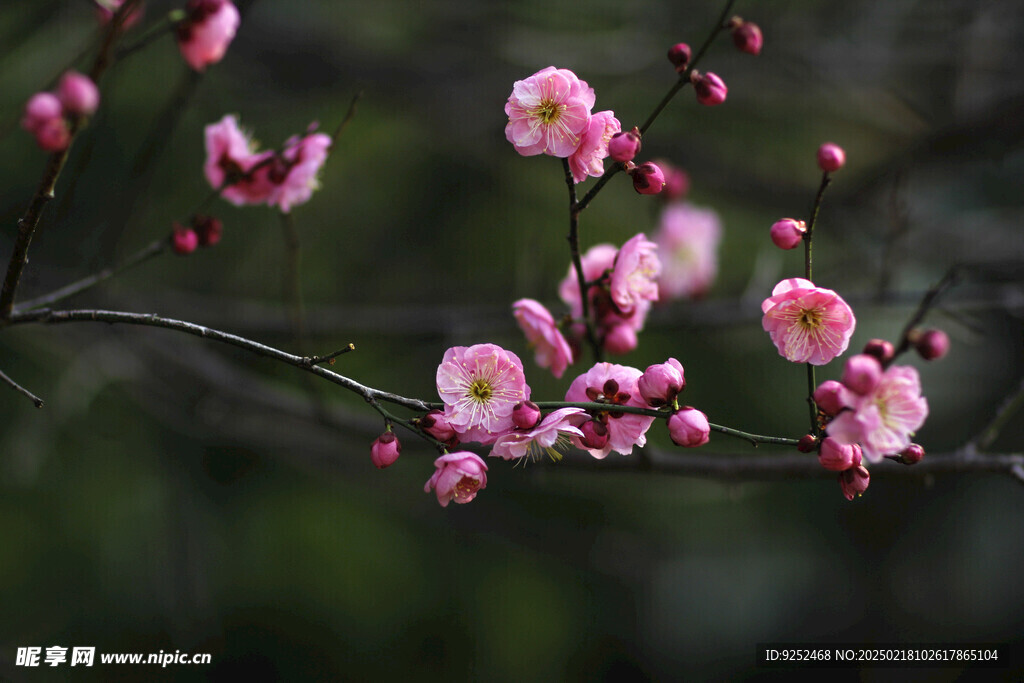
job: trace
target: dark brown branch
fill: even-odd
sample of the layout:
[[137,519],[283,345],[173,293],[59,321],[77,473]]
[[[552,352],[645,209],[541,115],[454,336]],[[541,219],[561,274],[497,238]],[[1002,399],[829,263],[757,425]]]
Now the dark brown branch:
[[7,384],[17,392],[30,399],[34,404],[36,408],[42,408],[44,404],[43,400],[36,396],[16,382],[0,370],[0,380]]

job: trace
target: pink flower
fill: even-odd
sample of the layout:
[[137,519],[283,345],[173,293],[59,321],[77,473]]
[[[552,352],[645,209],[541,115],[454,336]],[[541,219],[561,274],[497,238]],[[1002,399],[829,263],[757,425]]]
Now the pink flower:
[[861,449],[857,444],[845,444],[832,437],[827,437],[820,443],[819,461],[824,469],[841,472],[861,465],[862,460]]
[[785,218],[777,221],[770,227],[770,237],[774,244],[781,249],[788,250],[795,248],[801,243],[806,232],[806,225],[804,221],[800,221],[790,218]]
[[603,111],[592,115],[590,122],[581,140],[579,147],[569,157],[569,163],[575,183],[580,183],[589,176],[599,177],[604,174],[604,159],[609,156],[609,144],[613,135],[621,131],[621,124],[614,116],[613,111]]
[[666,362],[649,366],[638,381],[638,389],[645,400],[650,406],[658,407],[673,403],[686,385],[683,366],[674,358],[669,358]]
[[691,407],[684,407],[671,415],[668,419],[667,424],[671,440],[677,445],[685,447],[698,447],[705,444],[709,441],[710,427],[707,417],[703,412]]
[[709,289],[717,274],[718,264],[717,250],[723,233],[718,214],[712,209],[699,207],[686,202],[678,202],[666,206],[662,213],[658,229],[653,238],[659,246],[659,252],[662,268],[658,283],[662,298],[675,299],[701,296]]
[[892,366],[885,371],[872,391],[861,396],[850,396],[850,410],[842,412],[827,425],[826,432],[840,442],[850,444],[859,443],[866,458],[872,462],[878,462],[886,455],[899,453],[911,444],[911,438],[916,430],[923,424],[928,414],[927,401],[921,395],[919,376],[915,368],[907,366]]
[[383,469],[394,463],[400,455],[401,451],[401,443],[392,431],[386,431],[377,438],[371,445],[371,459],[374,465],[379,469]]
[[771,296],[762,303],[763,319],[762,324],[783,357],[790,361],[815,365],[824,365],[844,352],[848,345],[856,324],[852,310],[838,294],[831,290],[817,287],[810,281],[800,278],[791,278],[781,281],[774,289]]
[[203,71],[206,66],[220,61],[234,37],[240,21],[239,12],[230,0],[189,0],[186,6],[187,17],[177,26],[177,39],[181,53],[187,63],[196,71]]
[[557,327],[551,313],[540,303],[531,299],[520,299],[513,304],[514,317],[525,335],[528,343],[535,350],[535,361],[538,366],[549,368],[556,378],[561,378],[567,366],[573,362],[573,353],[567,341]]
[[691,75],[691,79],[699,103],[708,106],[715,106],[721,104],[726,100],[728,89],[725,83],[718,75],[709,72],[702,75],[695,71]]
[[272,165],[268,177],[275,187],[268,199],[268,204],[279,207],[283,213],[288,213],[293,206],[308,201],[314,191],[320,187],[317,176],[326,159],[332,143],[330,136],[322,133],[310,133],[301,138],[293,137],[287,141],[279,163]]
[[838,479],[843,493],[846,498],[851,501],[856,497],[861,495],[868,487],[870,480],[870,475],[867,469],[862,465],[858,465],[841,472]]
[[[614,266],[618,249],[610,244],[599,244],[592,247],[580,257],[585,281],[590,282],[600,279],[605,272],[611,270]],[[579,318],[582,314],[582,306],[577,276],[574,266],[570,263],[568,272],[559,285],[559,296],[570,308],[573,316]]]
[[648,240],[644,234],[640,233],[627,241],[619,251],[616,257],[610,283],[611,298],[620,311],[629,314],[641,300],[657,301],[659,292],[656,279],[661,271],[661,264],[656,253],[658,245]]
[[569,157],[578,148],[590,122],[592,108],[595,101],[594,91],[571,71],[550,66],[521,81],[516,81],[505,108],[509,121],[505,130],[507,138],[521,155],[530,156],[542,153],[563,158]]
[[97,110],[100,100],[100,94],[96,85],[89,77],[74,71],[68,71],[62,77],[58,85],[57,94],[65,112],[71,115],[82,115],[87,116],[91,115]]
[[473,500],[478,491],[486,487],[486,476],[487,466],[480,457],[470,452],[446,453],[435,460],[435,472],[423,488],[426,493],[433,489],[441,506],[446,507],[451,501],[461,504],[467,503]]
[[[624,455],[630,455],[634,446],[644,446],[646,442],[645,434],[656,418],[614,411],[615,406],[647,407],[638,390],[637,383],[642,373],[636,368],[603,362],[597,364],[587,372],[574,379],[564,399],[571,402],[600,402],[608,404],[609,409],[598,413],[593,418],[604,423],[608,431],[608,442],[602,449],[585,449],[596,458],[604,458],[613,450]],[[585,448],[578,439],[574,439],[575,446]]]
[[653,162],[645,162],[628,170],[633,182],[634,190],[640,194],[652,195],[661,193],[666,184],[666,179],[665,174],[661,167]]
[[847,406],[850,401],[850,390],[845,386],[839,382],[834,380],[826,380],[819,385],[813,393],[813,399],[820,410],[829,416],[833,417],[837,415]]
[[[226,115],[219,122],[205,126],[206,160],[204,166],[204,174],[213,189],[221,188],[227,179],[249,173],[253,167],[265,162],[273,156],[273,151],[257,153],[253,151],[249,136],[240,130],[235,116]],[[268,162],[249,177],[238,180],[223,188],[221,196],[236,205],[265,203],[276,189],[269,179]]]
[[513,429],[512,411],[518,402],[529,399],[531,388],[526,384],[521,361],[515,354],[492,344],[481,344],[468,347],[454,347],[447,350],[436,374],[436,382],[439,394],[445,405],[445,418],[462,440],[491,444],[501,435]]
[[498,437],[489,455],[509,460],[519,458],[532,454],[538,455],[546,451],[551,459],[557,461],[562,458],[558,450],[559,446],[568,444],[568,437],[583,437],[583,432],[577,427],[586,417],[586,411],[580,408],[567,407],[555,410],[547,416],[537,425],[529,430],[511,432]]
[[820,169],[827,173],[834,172],[840,169],[845,163],[845,153],[843,149],[834,143],[826,142],[821,145],[817,152],[817,161]]
[[608,144],[609,155],[614,161],[621,162],[627,162],[632,160],[639,152],[642,146],[641,139],[641,135],[638,127],[634,127],[630,132],[621,131],[614,133]]

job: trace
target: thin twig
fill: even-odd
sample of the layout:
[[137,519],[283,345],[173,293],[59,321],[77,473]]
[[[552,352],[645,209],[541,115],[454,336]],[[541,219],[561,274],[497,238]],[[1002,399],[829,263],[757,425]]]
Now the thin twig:
[[43,400],[36,396],[16,382],[0,370],[0,381],[2,381],[9,385],[12,389],[30,399],[34,404],[36,408],[42,408],[44,404]]
[[603,354],[601,344],[596,335],[590,313],[589,300],[589,292],[583,268],[579,246],[579,218],[580,210],[575,188],[575,181],[568,160],[562,159],[569,196],[569,209],[570,227],[568,237],[572,262],[576,273],[580,296],[582,321],[585,327],[585,336],[591,348],[595,362],[601,362]]
[[964,266],[956,265],[949,269],[941,279],[926,292],[914,313],[903,328],[892,359],[886,366],[892,363],[895,359],[910,348],[912,332],[922,321],[933,306],[940,295],[947,289],[953,286],[957,281]]
[[335,145],[347,126],[354,117],[357,109],[357,104],[363,96],[363,91],[359,91],[352,99],[345,116],[342,121],[335,130],[331,137],[331,148]]
[[977,448],[982,450],[990,446],[998,436],[1001,429],[1006,423],[1024,404],[1024,379],[1022,379],[1018,386],[1005,397],[994,416],[972,441]]
[[316,365],[324,363],[333,364],[334,359],[344,354],[355,350],[355,346],[353,343],[349,343],[348,345],[342,348],[324,356],[313,356],[304,358],[305,363],[308,365]]

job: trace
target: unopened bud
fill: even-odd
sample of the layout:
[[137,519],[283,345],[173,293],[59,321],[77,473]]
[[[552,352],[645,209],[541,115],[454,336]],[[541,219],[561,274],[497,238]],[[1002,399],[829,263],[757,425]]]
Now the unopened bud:
[[860,446],[853,444],[843,444],[832,437],[826,437],[821,443],[819,453],[819,461],[824,469],[841,472],[860,465],[862,461],[862,452]]
[[686,386],[683,366],[674,358],[669,358],[666,362],[649,366],[638,380],[638,388],[641,395],[648,404],[654,407],[659,407],[673,403]]
[[714,106],[723,103],[726,99],[728,88],[722,79],[717,75],[711,72],[702,75],[695,71],[693,71],[691,77],[697,97],[698,103],[708,106]]
[[753,22],[742,21],[732,29],[732,38],[735,45],[742,52],[753,55],[758,55],[762,49],[763,43],[763,37],[760,28]]
[[834,143],[828,142],[821,145],[817,152],[817,160],[819,167],[822,171],[830,173],[839,170],[845,163],[845,153],[843,149]]
[[844,385],[837,381],[833,380],[826,380],[820,384],[813,393],[813,400],[820,410],[830,417],[834,417],[850,404],[850,394],[848,389]]
[[885,364],[892,360],[895,355],[895,350],[893,344],[887,340],[875,338],[866,343],[862,353],[875,357],[880,363]]
[[691,49],[689,45],[685,43],[678,43],[669,48],[667,56],[669,60],[674,66],[677,72],[681,73],[686,69],[691,57]]
[[585,449],[603,449],[607,444],[609,437],[607,426],[600,421],[591,419],[584,422],[579,427],[584,436],[579,440]]
[[799,452],[806,453],[811,453],[818,449],[818,439],[812,434],[807,434],[800,439],[796,447]]
[[222,221],[214,217],[203,215],[195,215],[192,220],[192,225],[197,233],[199,246],[213,246],[219,243],[221,239],[223,231],[223,226]]
[[862,495],[868,487],[870,479],[870,475],[867,469],[861,465],[841,472],[839,476],[839,481],[843,494],[847,499],[852,501],[854,497]]
[[692,407],[684,407],[669,417],[667,423],[671,440],[677,445],[685,447],[696,447],[706,444],[709,439],[710,428],[706,414]]
[[195,231],[176,223],[171,238],[171,245],[174,252],[179,255],[188,255],[195,251],[198,245],[198,237]]
[[912,340],[915,348],[921,357],[926,360],[934,360],[939,359],[946,355],[949,349],[950,343],[947,334],[941,330],[937,329],[931,329],[917,333]]
[[638,128],[634,127],[632,130],[619,132],[614,134],[609,142],[608,147],[609,155],[614,161],[621,162],[631,161],[641,149],[641,135]]
[[858,354],[849,358],[845,365],[841,380],[842,384],[855,393],[861,395],[866,395],[877,387],[881,379],[883,371],[880,363],[875,357],[867,354]]
[[541,418],[541,411],[533,401],[519,401],[513,408],[512,417],[513,422],[517,428],[526,430],[535,427],[539,422]]
[[70,143],[71,137],[66,121],[62,118],[55,118],[41,123],[34,133],[37,145],[41,149],[48,152],[58,152],[67,148]]
[[632,176],[634,189],[639,193],[651,195],[660,193],[664,187],[665,183],[665,177],[663,172],[659,166],[652,162],[646,162],[641,164],[631,171],[630,175]]
[[392,431],[386,431],[377,438],[371,446],[371,458],[375,466],[380,469],[386,468],[395,462],[398,458],[401,452],[401,443]]
[[921,461],[925,455],[925,451],[923,447],[916,443],[912,443],[900,453],[898,459],[902,464],[909,465],[913,465]]
[[92,80],[83,74],[73,71],[68,71],[63,76],[58,84],[57,95],[62,104],[65,111],[69,114],[79,116],[90,116],[97,110],[100,100],[100,94],[98,88]]
[[785,218],[776,222],[771,226],[770,235],[773,242],[777,247],[787,250],[795,248],[801,243],[806,232],[806,225],[804,221],[800,221],[790,218]]
[[21,122],[21,127],[30,132],[34,133],[43,125],[53,120],[62,119],[63,107],[56,95],[48,92],[41,92],[33,95],[26,104]]
[[438,441],[446,443],[451,443],[456,437],[456,433],[453,427],[451,426],[443,412],[439,410],[432,410],[426,414],[423,418],[420,418],[418,423],[421,429],[430,436]]

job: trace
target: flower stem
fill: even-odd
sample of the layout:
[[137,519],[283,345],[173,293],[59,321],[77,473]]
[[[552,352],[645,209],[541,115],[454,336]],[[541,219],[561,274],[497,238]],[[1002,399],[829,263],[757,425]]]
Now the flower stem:
[[568,160],[562,159],[569,196],[569,206],[570,228],[568,238],[572,261],[577,277],[581,303],[581,314],[586,332],[586,337],[596,362],[602,362],[602,348],[595,332],[590,313],[589,300],[586,278],[583,270],[579,246],[579,223],[580,205],[577,199],[574,180]]
[[[812,207],[803,238],[805,246],[805,279],[813,282],[812,255],[813,232],[824,194],[831,181],[831,175],[826,171],[823,175]],[[807,375],[808,391],[807,400],[809,408],[810,426],[810,434],[819,435],[819,426],[817,421],[818,409],[813,397],[814,392],[817,387],[814,365],[807,363]]]

